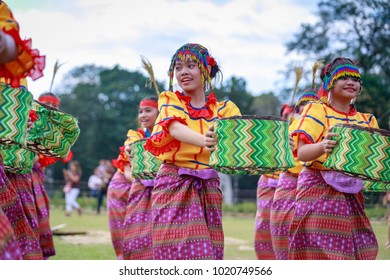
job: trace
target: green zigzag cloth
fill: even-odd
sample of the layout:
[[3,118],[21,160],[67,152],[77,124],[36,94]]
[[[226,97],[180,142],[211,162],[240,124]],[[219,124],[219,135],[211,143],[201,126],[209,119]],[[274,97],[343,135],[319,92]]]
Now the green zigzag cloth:
[[0,143],[5,144],[17,144],[24,145],[26,141],[28,118],[32,100],[32,94],[24,87],[16,88],[12,88],[8,85],[4,83],[0,83]]
[[334,139],[339,143],[333,150],[323,165],[327,168],[340,171],[352,176],[357,176],[365,180],[364,186],[365,191],[383,191],[390,190],[390,131],[374,128],[370,128],[349,124],[336,124],[333,130],[337,135]]
[[37,153],[52,157],[66,158],[71,148],[79,136],[80,130],[78,124],[78,120],[74,117],[68,114],[38,102],[34,100],[32,104],[32,110],[34,110],[38,116],[38,118],[35,122],[27,137],[26,148]]
[[0,150],[3,160],[5,171],[15,173],[23,174],[31,172],[36,154],[23,148],[23,147],[17,144],[4,145],[4,144],[0,146]]
[[284,171],[295,166],[294,158],[289,143],[288,124],[284,119],[267,116],[256,116],[244,115],[216,120],[214,125],[218,140],[217,148],[211,153],[210,160],[210,166],[223,173],[230,174],[257,175],[279,171]]
[[144,145],[147,139],[140,139],[132,143],[132,151],[131,149],[132,161],[131,159],[132,173],[133,177],[137,179],[154,179],[156,176],[160,166],[161,165],[161,161],[157,159],[154,155],[149,152],[145,150]]

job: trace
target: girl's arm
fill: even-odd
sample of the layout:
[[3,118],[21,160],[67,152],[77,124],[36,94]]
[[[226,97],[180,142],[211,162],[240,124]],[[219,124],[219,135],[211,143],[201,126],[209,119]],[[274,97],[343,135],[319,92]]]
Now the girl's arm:
[[4,63],[9,62],[16,59],[18,54],[17,46],[13,37],[0,30],[0,63]]
[[193,130],[187,126],[183,124],[178,121],[173,121],[169,126],[169,132],[173,138],[185,143],[194,145],[200,147],[204,147],[205,145],[205,136]]
[[298,159],[305,162],[314,160],[319,157],[326,153],[330,154],[335,146],[337,145],[337,141],[331,140],[332,137],[338,135],[330,131],[334,128],[332,127],[328,128],[328,133],[321,142],[314,143],[310,144],[305,143],[303,140],[299,139],[298,144]]
[[133,182],[133,178],[131,172],[131,166],[127,165],[124,168],[124,175],[126,179],[129,183],[132,183]]

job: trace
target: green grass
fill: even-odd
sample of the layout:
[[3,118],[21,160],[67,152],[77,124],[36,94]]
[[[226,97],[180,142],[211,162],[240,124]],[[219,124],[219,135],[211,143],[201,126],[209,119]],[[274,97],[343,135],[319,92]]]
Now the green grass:
[[[79,217],[75,211],[71,217],[65,217],[63,208],[55,208],[50,211],[51,219],[51,226],[65,224],[67,225],[58,232],[83,232],[94,233],[96,236],[89,236],[87,242],[84,242],[85,235],[69,236],[54,236],[54,240],[56,251],[56,256],[49,259],[60,260],[115,260],[115,254],[110,241],[107,216],[104,210],[101,215],[97,215],[92,211],[88,211]],[[223,225],[225,237],[225,260],[256,260],[253,248],[254,236],[254,215],[242,214],[234,216],[224,213]],[[378,260],[390,260],[390,250],[384,248],[387,232],[387,226],[385,221],[373,221],[372,224],[378,240],[379,246]],[[72,242],[65,239],[70,239],[74,242]]]

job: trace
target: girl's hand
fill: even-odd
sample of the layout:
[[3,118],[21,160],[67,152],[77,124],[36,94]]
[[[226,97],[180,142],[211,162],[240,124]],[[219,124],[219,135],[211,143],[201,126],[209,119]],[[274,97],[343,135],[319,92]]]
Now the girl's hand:
[[289,144],[292,151],[294,151],[294,150],[296,146],[295,142],[292,136],[290,134],[289,137]]
[[212,127],[211,125],[205,135],[204,142],[204,146],[207,151],[214,151],[217,143],[217,139],[216,134],[214,131],[214,127],[212,124]]
[[335,146],[337,145],[337,141],[333,140],[332,141],[332,137],[337,136],[337,134],[332,132],[333,126],[331,127],[329,127],[327,135],[324,138],[322,142],[323,147],[324,151],[324,153],[330,154]]
[[124,151],[126,155],[129,160],[130,162],[132,158],[131,152],[132,148],[131,145],[126,145],[125,149],[124,150]]

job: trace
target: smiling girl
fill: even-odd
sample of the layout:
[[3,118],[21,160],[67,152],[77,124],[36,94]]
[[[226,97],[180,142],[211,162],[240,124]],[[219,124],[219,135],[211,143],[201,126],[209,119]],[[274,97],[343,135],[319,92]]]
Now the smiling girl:
[[[358,112],[353,103],[362,90],[360,72],[351,59],[339,57],[331,61],[323,70],[321,76],[323,83],[321,98],[322,102],[312,103],[306,105],[293,134],[297,136],[297,154],[304,167],[298,176],[295,210],[289,233],[289,259],[375,259],[378,251],[377,240],[364,209],[364,198],[361,190],[353,192],[342,190],[336,180],[329,180],[329,175],[335,175],[323,165],[328,155],[338,143],[331,138],[336,135],[332,131],[332,127],[338,123],[347,123],[360,125],[366,127],[378,127],[376,119],[373,115]],[[342,179],[349,182],[351,188],[357,184],[355,178],[338,173],[336,179]]]
[[117,170],[110,181],[107,192],[107,204],[109,219],[109,225],[112,243],[117,257],[119,259],[123,259],[124,248],[123,247],[123,243],[125,232],[125,223],[126,209],[129,203],[129,194],[133,183],[133,179],[131,176],[131,167],[127,156],[125,152],[125,146],[139,139],[148,138],[151,134],[156,119],[158,114],[157,103],[157,98],[153,96],[144,98],[139,105],[138,119],[142,128],[137,130],[130,129],[127,134],[127,139],[125,142],[117,159],[112,161]]
[[[152,234],[154,259],[223,259],[224,243],[224,237],[222,227],[222,195],[218,173],[209,166],[210,151],[216,143],[215,135],[211,127],[214,121],[218,118],[240,115],[240,111],[235,104],[230,101],[218,102],[213,92],[206,96],[207,91],[211,89],[211,80],[217,77],[220,73],[219,66],[206,48],[198,44],[192,44],[188,43],[179,48],[173,56],[169,70],[170,84],[170,91],[161,92],[158,102],[160,114],[152,134],[144,147],[163,161],[156,178],[152,194],[152,210],[153,228]],[[172,91],[174,76],[182,91]]]

